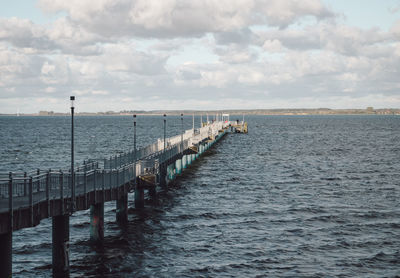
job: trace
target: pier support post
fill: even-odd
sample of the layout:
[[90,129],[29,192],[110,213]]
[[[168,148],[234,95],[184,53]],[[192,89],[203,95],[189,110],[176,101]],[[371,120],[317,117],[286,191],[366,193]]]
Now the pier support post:
[[104,203],[96,203],[98,204],[91,205],[90,208],[90,240],[95,243],[99,244],[103,241],[104,237]]
[[179,173],[181,174],[184,168],[184,162],[183,161],[184,157],[183,154],[180,160],[180,172]]
[[181,174],[182,161],[183,160],[180,159],[176,160],[175,164],[176,174],[177,175]]
[[1,245],[0,252],[0,276],[3,277],[11,277],[12,275],[12,231],[7,232],[9,233],[1,234],[0,237],[0,247]]
[[149,188],[148,191],[150,197],[152,201],[155,201],[157,197],[157,193],[156,186],[155,184],[154,187]]
[[135,208],[138,209],[144,208],[144,189],[141,187],[137,185],[136,184],[135,191]]
[[174,180],[176,173],[175,164],[176,164],[175,162],[173,163],[169,165],[168,164],[167,171],[167,176],[169,181]]
[[186,169],[187,167],[187,156],[185,155],[183,155],[182,160],[183,164],[182,169]]
[[60,215],[52,217],[52,261],[53,277],[59,278],[69,277],[69,273],[70,269],[69,264],[69,215]]
[[163,165],[160,165],[159,176],[160,174],[160,186],[163,188],[165,188],[167,184],[166,180],[167,170],[167,166],[165,164],[161,164]]
[[128,219],[127,211],[128,207],[128,195],[129,194],[125,193],[121,195],[119,199],[116,200],[116,217],[117,223],[121,225],[125,225],[127,223]]

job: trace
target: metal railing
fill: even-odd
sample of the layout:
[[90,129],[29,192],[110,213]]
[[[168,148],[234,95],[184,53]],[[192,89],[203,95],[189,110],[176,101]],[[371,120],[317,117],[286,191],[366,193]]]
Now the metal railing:
[[[78,166],[74,169],[75,183],[75,196],[83,195],[92,191],[116,188],[129,182],[135,181],[137,176],[141,175],[149,171],[158,171],[157,166],[177,155],[182,153],[191,146],[211,137],[213,139],[218,135],[220,130],[230,124],[217,121],[196,130],[192,129],[185,131],[183,135],[183,143],[180,135],[168,138],[165,150],[163,140],[159,140],[155,143],[134,151],[134,150],[102,160],[89,160]],[[42,170],[38,170],[27,172],[18,172],[0,173],[0,211],[9,210],[16,208],[31,206],[39,202],[47,200],[68,198],[72,196],[70,169],[52,170],[54,169]]]

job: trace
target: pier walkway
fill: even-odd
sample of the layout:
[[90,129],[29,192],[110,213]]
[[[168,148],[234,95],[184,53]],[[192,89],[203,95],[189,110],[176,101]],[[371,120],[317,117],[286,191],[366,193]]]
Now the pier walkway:
[[[116,221],[122,225],[127,224],[128,192],[134,192],[135,198],[135,207],[139,209],[144,207],[144,192],[148,191],[149,198],[155,198],[158,190],[167,188],[169,182],[182,173],[183,170],[220,139],[231,129],[236,130],[233,126],[238,123],[226,120],[222,121],[206,122],[200,129],[189,129],[176,136],[164,139],[160,139],[155,143],[140,149],[136,149],[136,117],[135,119],[134,150],[115,156],[100,160],[89,160],[72,171],[59,169],[37,170],[33,172],[12,172],[0,174],[0,278],[12,276],[12,232],[21,229],[38,225],[42,219],[52,217],[52,250],[53,277],[69,277],[69,216],[76,211],[90,209],[90,240],[96,243],[101,243],[104,237],[104,203],[109,201],[116,200]],[[164,134],[165,132],[165,117],[164,119]]]

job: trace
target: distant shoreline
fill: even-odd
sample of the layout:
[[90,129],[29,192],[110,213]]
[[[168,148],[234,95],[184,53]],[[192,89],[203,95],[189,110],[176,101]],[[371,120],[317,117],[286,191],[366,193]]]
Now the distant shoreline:
[[[142,111],[124,111],[116,112],[112,111],[92,113],[90,112],[85,112],[75,113],[76,116],[129,116],[135,114],[139,116],[157,116],[165,114],[168,115],[179,115],[182,113],[185,115],[205,115],[207,114],[212,115],[224,113],[224,114],[237,115],[311,115],[400,115],[400,108],[374,109],[371,107],[364,109],[330,109],[326,108],[314,109],[265,109],[243,110],[212,110],[208,111],[192,110],[164,110]],[[49,116],[69,116],[69,113],[62,113],[50,111],[41,111],[37,113],[18,114],[21,116],[30,116],[34,117]],[[0,114],[0,116],[19,116],[15,113],[13,114]]]

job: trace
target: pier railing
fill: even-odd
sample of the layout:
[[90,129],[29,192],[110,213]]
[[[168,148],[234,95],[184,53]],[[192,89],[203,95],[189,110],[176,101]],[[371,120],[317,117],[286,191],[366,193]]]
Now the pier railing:
[[[92,191],[116,188],[122,185],[136,180],[136,177],[150,171],[157,171],[156,166],[161,164],[175,156],[181,154],[191,146],[196,144],[208,138],[217,136],[219,131],[223,128],[229,125],[229,123],[215,122],[198,129],[189,129],[184,132],[182,142],[182,135],[178,135],[171,137],[166,140],[166,147],[164,150],[164,141],[159,139],[157,142],[137,150],[132,150],[122,154],[101,160],[90,160],[79,166],[74,169],[75,183],[75,195],[77,196],[85,194]],[[71,179],[71,174],[70,169],[66,169],[54,170],[55,169],[39,170],[28,172],[18,172],[0,173],[0,212],[19,207],[28,207],[45,200],[60,199],[67,198],[72,196]],[[11,202],[6,199],[11,199]]]

